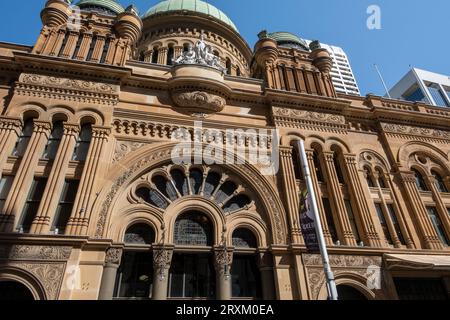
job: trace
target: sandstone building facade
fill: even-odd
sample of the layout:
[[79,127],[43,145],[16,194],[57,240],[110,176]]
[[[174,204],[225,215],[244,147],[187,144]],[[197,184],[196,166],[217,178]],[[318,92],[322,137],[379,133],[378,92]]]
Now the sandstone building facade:
[[[306,251],[298,220],[299,192],[305,187],[295,142],[304,139],[324,230],[341,299],[448,299],[450,290],[450,110],[421,103],[402,102],[371,95],[359,97],[337,94],[330,78],[331,60],[328,53],[316,42],[310,47],[285,33],[262,32],[252,50],[227,15],[201,0],[164,0],[141,16],[133,6],[125,9],[113,0],[82,0],[75,4],[81,9],[78,16],[66,0],[48,0],[41,13],[43,28],[33,47],[0,43],[0,91],[2,107],[0,117],[0,295],[25,299],[259,299],[312,300],[328,298],[320,255]],[[206,155],[201,163],[173,163],[172,158],[177,130],[186,129],[189,140],[204,148],[213,145],[233,161],[221,165]],[[175,64],[177,59],[205,43],[221,68],[200,64]],[[263,164],[252,164],[246,157],[252,149],[276,158],[279,169],[273,174],[263,174]],[[250,128],[254,132],[278,132],[279,136],[246,134]],[[210,129],[223,134],[220,141],[205,133]],[[242,157],[229,151],[240,149]]]

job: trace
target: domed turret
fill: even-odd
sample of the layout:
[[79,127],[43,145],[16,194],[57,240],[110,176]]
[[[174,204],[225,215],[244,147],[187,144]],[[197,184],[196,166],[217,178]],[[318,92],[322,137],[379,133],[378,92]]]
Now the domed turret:
[[68,2],[61,0],[48,0],[44,8],[41,13],[41,18],[44,25],[50,27],[56,27],[62,25],[67,22],[70,15],[72,11]]
[[300,38],[294,34],[287,32],[275,32],[273,33],[268,33],[267,36],[268,37],[276,41],[279,46],[286,47],[294,48],[306,51],[310,51],[306,41]]
[[115,28],[120,36],[122,38],[131,40],[132,44],[136,43],[140,36],[143,24],[141,19],[139,18],[137,9],[133,6],[129,6],[124,12],[120,13],[115,24]]
[[113,15],[117,15],[125,11],[125,9],[119,3],[114,0],[81,0],[75,4],[83,10],[97,12],[103,14]]

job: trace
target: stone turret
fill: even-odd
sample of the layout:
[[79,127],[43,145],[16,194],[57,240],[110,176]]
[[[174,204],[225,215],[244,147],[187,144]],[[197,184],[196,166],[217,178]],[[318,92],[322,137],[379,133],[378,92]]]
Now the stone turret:
[[41,13],[41,19],[44,25],[48,27],[56,27],[65,24],[68,20],[72,12],[69,1],[59,0],[48,0],[44,8]]
[[311,52],[310,56],[313,61],[314,66],[316,66],[321,72],[325,74],[329,74],[330,73],[332,69],[333,63],[332,59],[327,49],[321,47],[320,42],[316,40],[316,41],[311,42],[310,46]]
[[125,40],[130,40],[133,45],[137,42],[141,35],[143,25],[142,21],[139,16],[138,10],[133,6],[129,6],[123,13],[119,14],[115,23],[114,27],[118,34],[120,38],[127,39]]

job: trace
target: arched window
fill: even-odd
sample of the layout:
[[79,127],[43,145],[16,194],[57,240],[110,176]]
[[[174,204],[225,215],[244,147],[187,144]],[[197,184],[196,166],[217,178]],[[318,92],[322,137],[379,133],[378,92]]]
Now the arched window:
[[192,169],[190,172],[190,182],[193,194],[199,195],[198,194],[200,193],[200,189],[202,185],[203,181],[203,174],[201,170],[197,169]]
[[314,151],[313,156],[314,168],[318,182],[323,183],[324,181],[324,176],[323,176],[321,164],[319,159],[317,151]]
[[158,191],[144,187],[143,187],[136,190],[136,194],[139,198],[148,203],[158,208],[165,209],[167,208],[169,204],[166,199],[164,199],[163,195],[162,197]]
[[190,44],[186,43],[184,44],[183,45],[183,52],[188,52],[189,50],[189,45]]
[[72,212],[76,197],[79,185],[79,180],[71,180],[67,179],[64,184],[54,219],[52,229],[56,234],[64,234]]
[[22,232],[28,233],[29,232],[34,219],[35,218],[39,208],[45,188],[46,188],[47,178],[43,177],[35,177],[28,193],[27,199],[22,212],[20,221],[18,224],[18,229]]
[[60,49],[58,55],[59,56],[61,56],[63,53],[66,47],[67,43],[70,33],[71,32],[66,32]]
[[208,173],[208,174],[205,182],[204,193],[206,197],[211,197],[214,192],[220,183],[221,177],[218,173],[212,171]]
[[381,188],[387,188],[387,184],[385,183],[384,174],[380,169],[377,169],[377,180],[380,187]]
[[110,46],[111,46],[111,40],[109,37],[105,42],[100,60],[100,63],[105,63],[106,61]]
[[155,239],[155,235],[152,227],[143,223],[133,225],[127,229],[125,234],[124,241],[127,244],[150,245],[154,243]]
[[441,175],[434,171],[431,172],[435,180],[435,184],[438,191],[443,193],[447,193],[448,191],[448,190],[444,181],[444,180]]
[[143,51],[142,50],[139,54],[139,61],[143,62],[144,60],[145,62],[145,52]]
[[418,170],[414,169],[411,170],[415,173],[414,174],[417,188],[421,191],[428,191],[428,188],[426,183],[422,175]]
[[369,168],[365,167],[364,168],[364,175],[366,179],[367,185],[368,183],[369,188],[371,188],[375,187],[375,185],[373,179],[372,172]]
[[245,195],[241,194],[234,197],[229,201],[226,203],[223,209],[225,213],[231,213],[235,211],[243,208],[251,203],[250,199]]
[[302,166],[301,165],[300,159],[300,155],[296,146],[293,145],[292,154],[292,160],[294,168],[294,172],[296,180],[303,180]]
[[86,160],[92,138],[92,125],[90,124],[84,124],[81,128],[80,134],[77,141],[72,159],[74,161],[80,161],[82,162]]
[[156,47],[154,49],[153,47],[152,58],[151,62],[154,64],[157,64],[158,62],[159,49]]
[[174,52],[174,48],[172,44],[171,46],[169,46],[167,53],[167,65],[173,65]]
[[239,67],[237,67],[236,72],[236,76],[240,77],[241,75],[241,71]]
[[13,151],[12,154],[13,156],[22,157],[25,153],[27,147],[32,135],[34,126],[33,118],[29,118],[31,119],[26,120],[22,131],[17,141]]
[[208,246],[212,246],[213,241],[211,224],[208,218],[204,214],[197,212],[190,212],[183,214],[177,219],[175,223],[174,234],[174,243],[178,245]]
[[339,158],[337,157],[339,157],[337,153],[335,153],[333,158],[334,164],[335,169],[339,183],[343,184],[345,183],[344,178],[344,177],[340,163]]
[[169,180],[164,177],[160,175],[157,175],[152,178],[152,181],[155,185],[159,192],[161,192],[164,196],[172,201],[175,201],[178,197],[177,193],[172,184]]
[[367,300],[367,299],[364,294],[363,294],[358,290],[350,286],[346,285],[338,285],[337,287],[338,295],[338,299],[341,300],[350,300],[357,301],[361,300],[362,301]]
[[232,64],[230,59],[228,58],[226,58],[226,64],[227,74],[230,75],[231,75],[232,71]]
[[218,203],[222,203],[226,200],[231,196],[233,195],[233,194],[237,189],[237,188],[236,184],[230,181],[226,181],[219,189],[217,193],[215,198]]
[[185,196],[189,194],[188,186],[188,182],[187,179],[182,171],[178,169],[176,169],[171,171],[171,176],[174,182],[176,187],[180,194],[180,195]]
[[95,48],[97,41],[97,35],[94,35],[91,41],[91,42],[87,56],[86,61],[90,61],[92,58]]
[[62,121],[58,121],[53,124],[53,128],[47,142],[47,144],[44,150],[42,157],[44,159],[50,160],[54,160],[56,156],[62,137],[64,133],[64,126]]
[[257,246],[257,241],[255,236],[252,231],[248,230],[249,229],[239,228],[241,229],[237,229],[233,232],[232,239],[232,243],[234,247],[239,248],[256,248]]

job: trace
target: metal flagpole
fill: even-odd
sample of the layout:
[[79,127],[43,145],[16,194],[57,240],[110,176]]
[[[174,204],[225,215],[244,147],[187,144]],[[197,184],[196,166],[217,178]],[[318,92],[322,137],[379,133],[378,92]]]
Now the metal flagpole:
[[328,292],[330,300],[338,300],[338,295],[334,275],[331,269],[325,239],[323,233],[322,224],[320,218],[317,204],[317,200],[313,186],[311,175],[309,167],[305,148],[303,140],[298,140],[298,147],[299,151],[304,175],[308,190],[311,196],[311,205],[313,210],[315,222],[316,229],[316,233],[318,241],[320,251],[322,258],[327,284]]
[[391,98],[389,91],[382,75],[379,69],[377,64],[374,64],[374,66],[380,78],[386,92],[388,98]]

